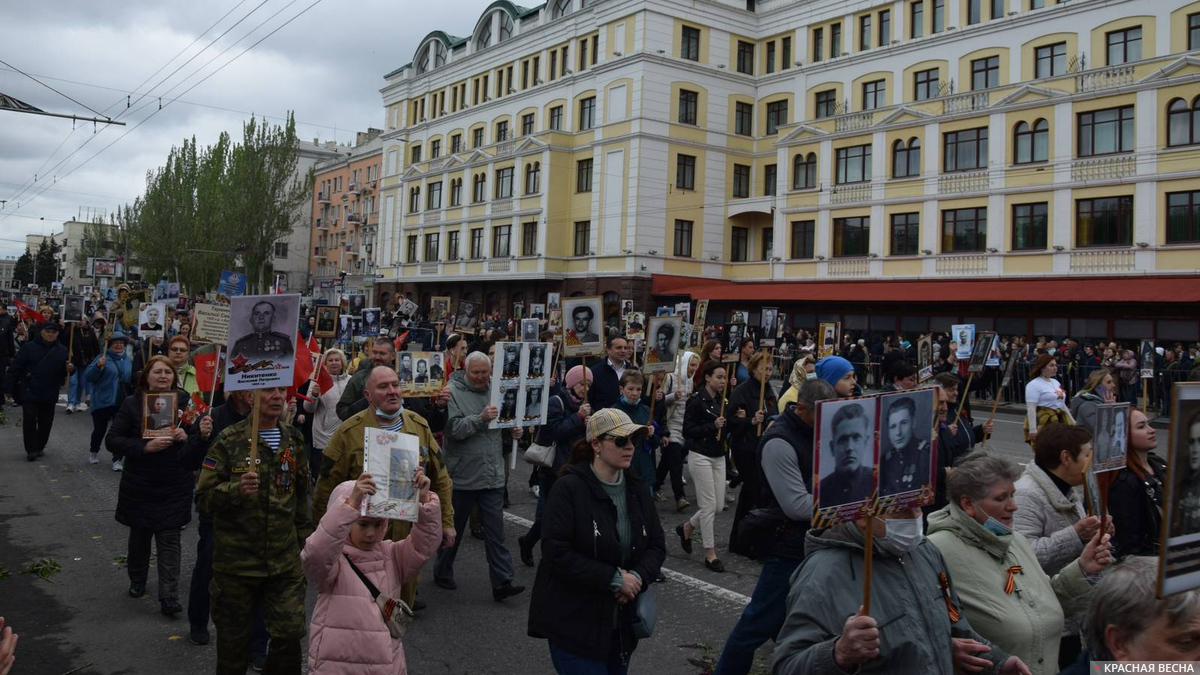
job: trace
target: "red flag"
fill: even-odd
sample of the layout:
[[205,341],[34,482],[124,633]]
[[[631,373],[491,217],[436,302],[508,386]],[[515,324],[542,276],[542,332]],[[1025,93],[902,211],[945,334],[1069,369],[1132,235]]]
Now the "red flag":
[[193,362],[196,372],[197,386],[200,392],[208,393],[213,390],[216,379],[216,373],[218,353],[215,351],[209,353],[194,355]]
[[13,298],[19,319],[41,322],[43,318],[42,314],[32,307],[23,303],[21,300]]
[[321,348],[319,342],[315,336],[310,334],[310,337],[308,341],[308,345],[309,351],[313,354],[321,354]]
[[307,394],[306,382],[310,379],[314,369],[314,365],[311,352],[306,341],[296,332],[296,342],[294,372],[293,382],[287,393],[289,399],[293,398],[300,392]]

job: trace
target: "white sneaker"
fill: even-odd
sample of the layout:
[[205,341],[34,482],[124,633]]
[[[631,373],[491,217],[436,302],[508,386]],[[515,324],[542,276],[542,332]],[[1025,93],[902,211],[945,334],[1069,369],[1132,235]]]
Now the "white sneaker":
[[119,472],[123,471],[123,460],[119,459],[113,461],[112,467],[114,472]]
[[90,408],[86,402],[80,402],[76,407],[76,411],[81,412],[86,411]]
[[540,486],[536,485],[530,488],[530,491],[533,497],[538,498],[540,497]]
[[66,407],[66,411],[69,415],[73,413],[77,410],[75,405],[69,405],[67,406]]
[[89,463],[94,465],[99,463],[99,457],[98,453],[89,453]]

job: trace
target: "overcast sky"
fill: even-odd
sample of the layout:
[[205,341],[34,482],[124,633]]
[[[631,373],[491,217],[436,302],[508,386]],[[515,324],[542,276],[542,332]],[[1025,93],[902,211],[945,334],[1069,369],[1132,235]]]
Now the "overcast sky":
[[[171,147],[194,135],[201,145],[212,143],[223,130],[240,139],[242,123],[251,113],[279,118],[294,110],[300,138],[353,142],[355,131],[384,126],[380,91],[384,74],[412,60],[418,41],[435,28],[456,35],[467,35],[490,0],[394,0],[322,1],[211,78],[157,113],[159,95],[172,99],[312,3],[306,0],[215,0],[206,3],[177,0],[123,0],[119,2],[14,0],[0,3],[0,60],[31,74],[87,107],[129,123],[126,127],[111,126],[94,135],[92,124],[67,120],[0,111],[0,200],[8,200],[0,211],[0,258],[21,255],[26,233],[50,234],[87,207],[110,211],[142,194],[146,172],[163,164]],[[94,113],[0,64],[0,91],[46,111],[93,117]],[[160,86],[155,85],[261,3],[261,7]],[[127,111],[126,93],[152,93]],[[227,12],[232,12],[191,47],[187,46]],[[138,86],[187,47],[186,51],[145,84]],[[210,65],[204,65],[237,40],[237,44]],[[92,156],[126,132],[126,136],[89,161]],[[39,176],[34,189],[27,188],[36,172]]]

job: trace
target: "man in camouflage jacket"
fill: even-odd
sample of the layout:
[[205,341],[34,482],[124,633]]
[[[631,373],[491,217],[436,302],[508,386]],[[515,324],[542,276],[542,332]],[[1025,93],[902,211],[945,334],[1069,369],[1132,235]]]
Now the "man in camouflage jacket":
[[[257,462],[250,459],[251,418],[231,425],[216,438],[204,460],[196,494],[198,505],[214,517],[213,577],[210,587],[212,618],[217,630],[218,675],[244,675],[248,664],[251,617],[256,598],[261,601],[270,644],[265,673],[301,673],[301,639],[305,633],[305,582],[300,560],[302,545],[313,528],[307,513],[310,478],[303,437],[299,430],[280,421],[286,406],[286,388],[261,389],[259,412],[260,437],[257,441]],[[273,433],[278,432],[278,444],[271,448]]]
[[[364,428],[387,428],[402,420],[399,432],[417,436],[424,471],[431,481],[431,489],[438,494],[441,504],[443,524],[443,548],[453,545],[456,536],[452,500],[453,489],[450,476],[443,463],[439,447],[426,420],[416,413],[402,407],[403,400],[399,394],[398,374],[388,366],[374,366],[366,379],[365,393],[369,408],[351,416],[338,427],[323,451],[321,475],[318,479],[313,500],[313,519],[318,522],[326,511],[330,494],[343,481],[356,480],[363,471]],[[413,524],[407,521],[391,520],[389,538],[398,542],[408,536]],[[418,575],[413,575],[401,588],[401,597],[410,607],[414,605]],[[399,414],[398,418],[387,419],[388,415]]]

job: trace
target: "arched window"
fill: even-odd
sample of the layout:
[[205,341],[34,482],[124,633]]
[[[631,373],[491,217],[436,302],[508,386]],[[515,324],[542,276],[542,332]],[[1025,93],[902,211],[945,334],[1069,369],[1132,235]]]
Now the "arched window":
[[1180,146],[1200,143],[1200,96],[1198,96],[1189,107],[1185,100],[1180,98],[1173,99],[1168,106],[1168,146]]
[[1048,122],[1044,119],[1037,119],[1032,126],[1023,121],[1018,123],[1014,129],[1014,163],[1019,164],[1048,161]]
[[815,153],[809,153],[806,155],[797,155],[793,161],[793,189],[797,190],[804,189],[814,188],[816,184],[816,157]]
[[568,15],[571,11],[571,0],[553,0],[552,12],[551,17],[553,19]]
[[487,48],[491,43],[492,34],[491,31],[491,22],[489,17],[479,32],[476,39],[476,50]]
[[903,140],[896,140],[892,147],[892,178],[902,178],[920,176],[920,142],[918,138],[912,136],[906,144]]
[[534,162],[526,165],[525,174],[525,194],[536,194],[540,189],[540,162]]
[[502,42],[512,37],[514,26],[512,18],[506,11],[500,15],[500,31],[497,43]]
[[473,189],[472,202],[477,203],[485,201],[486,197],[486,173],[475,174],[473,181]]

